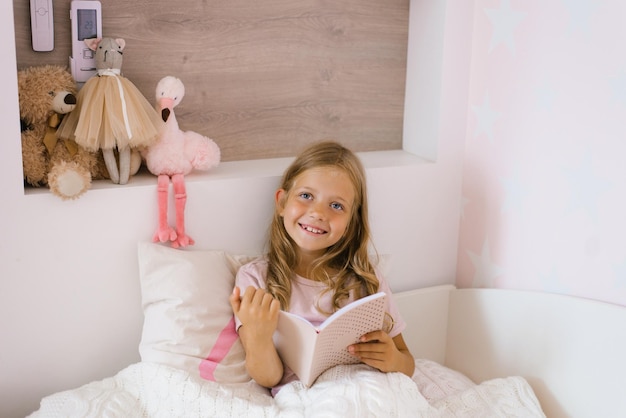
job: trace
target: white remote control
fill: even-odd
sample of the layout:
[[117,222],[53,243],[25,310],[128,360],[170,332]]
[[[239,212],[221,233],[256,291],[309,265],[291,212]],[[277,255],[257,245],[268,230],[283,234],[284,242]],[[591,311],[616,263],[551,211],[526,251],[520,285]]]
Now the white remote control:
[[31,27],[32,37],[32,46],[34,51],[52,51],[54,48],[54,36],[53,9],[52,0],[30,0]]

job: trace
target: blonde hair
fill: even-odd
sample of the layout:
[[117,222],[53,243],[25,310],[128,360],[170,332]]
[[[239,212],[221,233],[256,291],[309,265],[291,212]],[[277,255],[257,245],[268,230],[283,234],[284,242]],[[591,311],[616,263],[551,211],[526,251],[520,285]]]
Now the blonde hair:
[[[369,257],[370,251],[370,228],[369,224],[365,173],[361,162],[353,152],[336,142],[330,141],[323,141],[306,148],[285,171],[280,186],[288,196],[296,178],[309,169],[323,167],[331,167],[343,170],[348,176],[354,187],[355,197],[350,220],[343,237],[335,244],[327,249],[323,256],[318,259],[312,267],[309,278],[325,284],[328,292],[333,291],[332,301],[334,310],[338,309],[353,291],[356,299],[378,292],[379,283]],[[282,309],[288,310],[291,293],[291,283],[298,261],[297,246],[286,231],[280,211],[277,206],[270,226],[268,248],[268,269],[265,289],[280,302]]]

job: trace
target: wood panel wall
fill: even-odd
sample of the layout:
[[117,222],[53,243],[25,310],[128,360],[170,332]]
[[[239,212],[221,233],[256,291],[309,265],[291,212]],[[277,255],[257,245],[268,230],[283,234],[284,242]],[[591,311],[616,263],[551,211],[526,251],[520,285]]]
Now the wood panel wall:
[[[334,138],[357,151],[402,149],[402,134],[409,10],[409,0],[175,0],[101,0],[103,12],[103,35],[127,40],[122,73],[136,84],[149,101],[154,101],[154,90],[159,79],[169,74],[181,78],[186,85],[186,95],[176,112],[181,128],[198,132],[211,137],[221,148],[223,161],[292,156],[304,145],[323,138]],[[70,0],[54,0],[55,48],[53,52],[33,52],[31,43],[29,1],[13,0],[16,32],[17,68],[43,64],[67,65],[71,52],[69,12]]]

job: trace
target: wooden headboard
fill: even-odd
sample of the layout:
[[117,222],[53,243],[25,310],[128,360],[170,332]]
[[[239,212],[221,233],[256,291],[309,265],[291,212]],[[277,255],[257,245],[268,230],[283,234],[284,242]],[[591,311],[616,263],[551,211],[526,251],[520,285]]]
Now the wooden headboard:
[[[308,0],[225,1],[213,0],[160,0],[146,1],[102,0],[103,35],[127,40],[122,73],[136,84],[150,102],[154,100],[154,90],[159,79],[168,74],[182,78],[188,92],[176,112],[181,128],[210,136],[221,148],[223,161],[294,156],[303,145],[324,138],[334,138],[357,151],[402,149],[402,137],[409,12],[409,0],[358,0],[336,1]],[[69,9],[71,0],[54,0],[55,48],[52,52],[33,52],[31,42],[29,1],[13,0],[18,68],[43,64],[68,65],[71,48]]]

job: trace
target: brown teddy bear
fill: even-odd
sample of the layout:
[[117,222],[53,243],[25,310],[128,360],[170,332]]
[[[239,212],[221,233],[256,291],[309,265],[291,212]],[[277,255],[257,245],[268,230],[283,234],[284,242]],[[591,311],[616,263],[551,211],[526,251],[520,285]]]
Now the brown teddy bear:
[[32,66],[18,71],[18,84],[23,167],[25,184],[37,187],[48,186],[53,193],[63,199],[74,199],[80,196],[90,188],[92,179],[102,179],[109,178],[101,153],[87,151],[70,140],[60,140],[56,138],[56,130],[64,115],[73,110],[76,105],[76,85],[72,76],[64,67],[52,65]]

